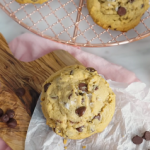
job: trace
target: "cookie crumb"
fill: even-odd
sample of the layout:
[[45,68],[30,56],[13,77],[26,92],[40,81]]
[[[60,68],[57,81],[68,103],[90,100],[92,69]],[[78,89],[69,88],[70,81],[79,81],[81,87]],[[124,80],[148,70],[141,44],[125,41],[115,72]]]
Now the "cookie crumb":
[[63,142],[65,144],[67,144],[67,139],[64,139]]
[[64,149],[67,149],[67,146],[65,146]]
[[86,147],[87,146],[82,146],[82,149],[85,149]]

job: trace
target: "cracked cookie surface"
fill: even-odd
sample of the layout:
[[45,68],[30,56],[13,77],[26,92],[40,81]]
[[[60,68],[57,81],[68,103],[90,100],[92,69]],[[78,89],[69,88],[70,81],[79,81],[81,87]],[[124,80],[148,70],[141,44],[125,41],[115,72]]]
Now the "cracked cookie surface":
[[89,13],[93,19],[94,22],[105,29],[107,29],[109,28],[113,30],[123,31],[127,31],[133,28],[137,25],[138,25],[142,16],[149,7],[149,0],[87,0],[87,7],[89,11]]
[[102,132],[110,122],[114,114],[115,106],[115,95],[111,89],[109,88],[109,84],[99,75],[95,69],[91,68],[85,68],[84,66],[76,65],[68,66],[49,77],[43,85],[41,99],[42,110],[44,115],[46,119],[46,123],[59,135],[65,138],[74,139],[82,139],[90,136],[95,133]]

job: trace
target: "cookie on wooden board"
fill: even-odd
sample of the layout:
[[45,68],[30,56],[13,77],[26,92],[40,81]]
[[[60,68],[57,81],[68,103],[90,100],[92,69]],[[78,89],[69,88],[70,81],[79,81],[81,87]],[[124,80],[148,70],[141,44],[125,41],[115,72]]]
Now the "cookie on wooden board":
[[46,119],[46,123],[59,135],[65,138],[74,139],[82,139],[90,136],[95,133],[102,132],[110,122],[114,114],[115,106],[115,95],[110,88],[108,83],[99,75],[95,69],[91,68],[86,68],[80,65],[74,65],[72,66],[68,66],[49,77],[43,85],[41,99],[42,110],[44,115]]

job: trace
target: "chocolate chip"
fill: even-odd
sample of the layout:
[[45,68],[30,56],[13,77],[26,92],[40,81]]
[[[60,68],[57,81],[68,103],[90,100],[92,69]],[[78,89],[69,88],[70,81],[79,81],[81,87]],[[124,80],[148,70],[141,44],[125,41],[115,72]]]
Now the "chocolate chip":
[[86,68],[86,69],[91,72],[95,72],[97,70],[93,69],[95,68],[90,67]]
[[15,128],[17,126],[17,122],[14,118],[10,118],[8,122],[7,121],[7,126],[11,128]]
[[83,131],[83,127],[85,126],[82,126],[75,129],[79,132],[82,132]]
[[119,7],[117,12],[118,14],[118,15],[122,16],[126,14],[126,9],[123,7]]
[[51,96],[52,99],[57,99],[59,97],[55,96]]
[[68,97],[68,99],[70,99],[72,95],[72,92]]
[[79,95],[83,96],[84,94],[83,93],[79,93]]
[[44,85],[44,92],[46,92],[48,88],[51,84],[52,83],[48,83]]
[[144,4],[142,4],[141,7],[142,9],[144,6]]
[[98,119],[99,121],[101,117],[99,113],[98,115],[94,116],[93,120],[94,119]]
[[108,28],[111,28],[111,26],[108,26]]
[[134,1],[135,0],[130,0],[127,2],[133,3]]
[[144,136],[143,134],[143,138],[147,141],[150,141],[150,132],[149,131],[145,131]]
[[83,97],[81,103],[83,104],[84,103],[84,99]]
[[87,91],[87,84],[85,83],[79,83],[79,89],[83,91]]
[[86,108],[87,107],[83,106],[78,108],[75,110],[76,115],[77,113],[79,117],[83,116],[84,112],[85,114]]
[[70,75],[73,75],[73,70],[71,70],[70,73]]
[[98,86],[96,86],[95,90],[98,90]]
[[6,123],[7,122],[9,121],[9,116],[6,114],[4,114],[3,116],[2,114],[1,121]]
[[8,118],[13,118],[15,114],[15,112],[13,110],[9,109],[6,111],[6,114],[10,117]]
[[18,88],[16,91],[16,95],[20,97],[25,95],[25,89],[23,88]]
[[4,110],[0,109],[0,117],[3,115],[3,111]]
[[137,134],[136,136],[132,138],[132,142],[137,145],[141,144],[143,142],[143,138],[138,136]]

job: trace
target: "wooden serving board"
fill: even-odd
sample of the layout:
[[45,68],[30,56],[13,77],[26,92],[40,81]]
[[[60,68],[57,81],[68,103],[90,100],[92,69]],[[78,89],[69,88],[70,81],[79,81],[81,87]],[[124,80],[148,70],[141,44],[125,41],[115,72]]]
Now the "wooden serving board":
[[[48,54],[34,61],[28,63],[22,62],[14,58],[9,49],[6,41],[2,35],[0,33],[0,108],[1,108],[5,111],[9,108],[15,110],[16,115],[15,116],[15,120],[16,118],[18,124],[16,128],[13,129],[8,127],[5,123],[0,122],[0,137],[14,150],[24,150],[24,145],[27,131],[30,120],[33,112],[36,105],[37,100],[41,92],[41,87],[44,81],[52,74],[59,70],[68,65],[79,64],[80,64],[74,57],[67,52],[62,50],[58,50]],[[16,89],[23,87],[26,91],[25,95],[22,97],[18,97],[15,93]]]

